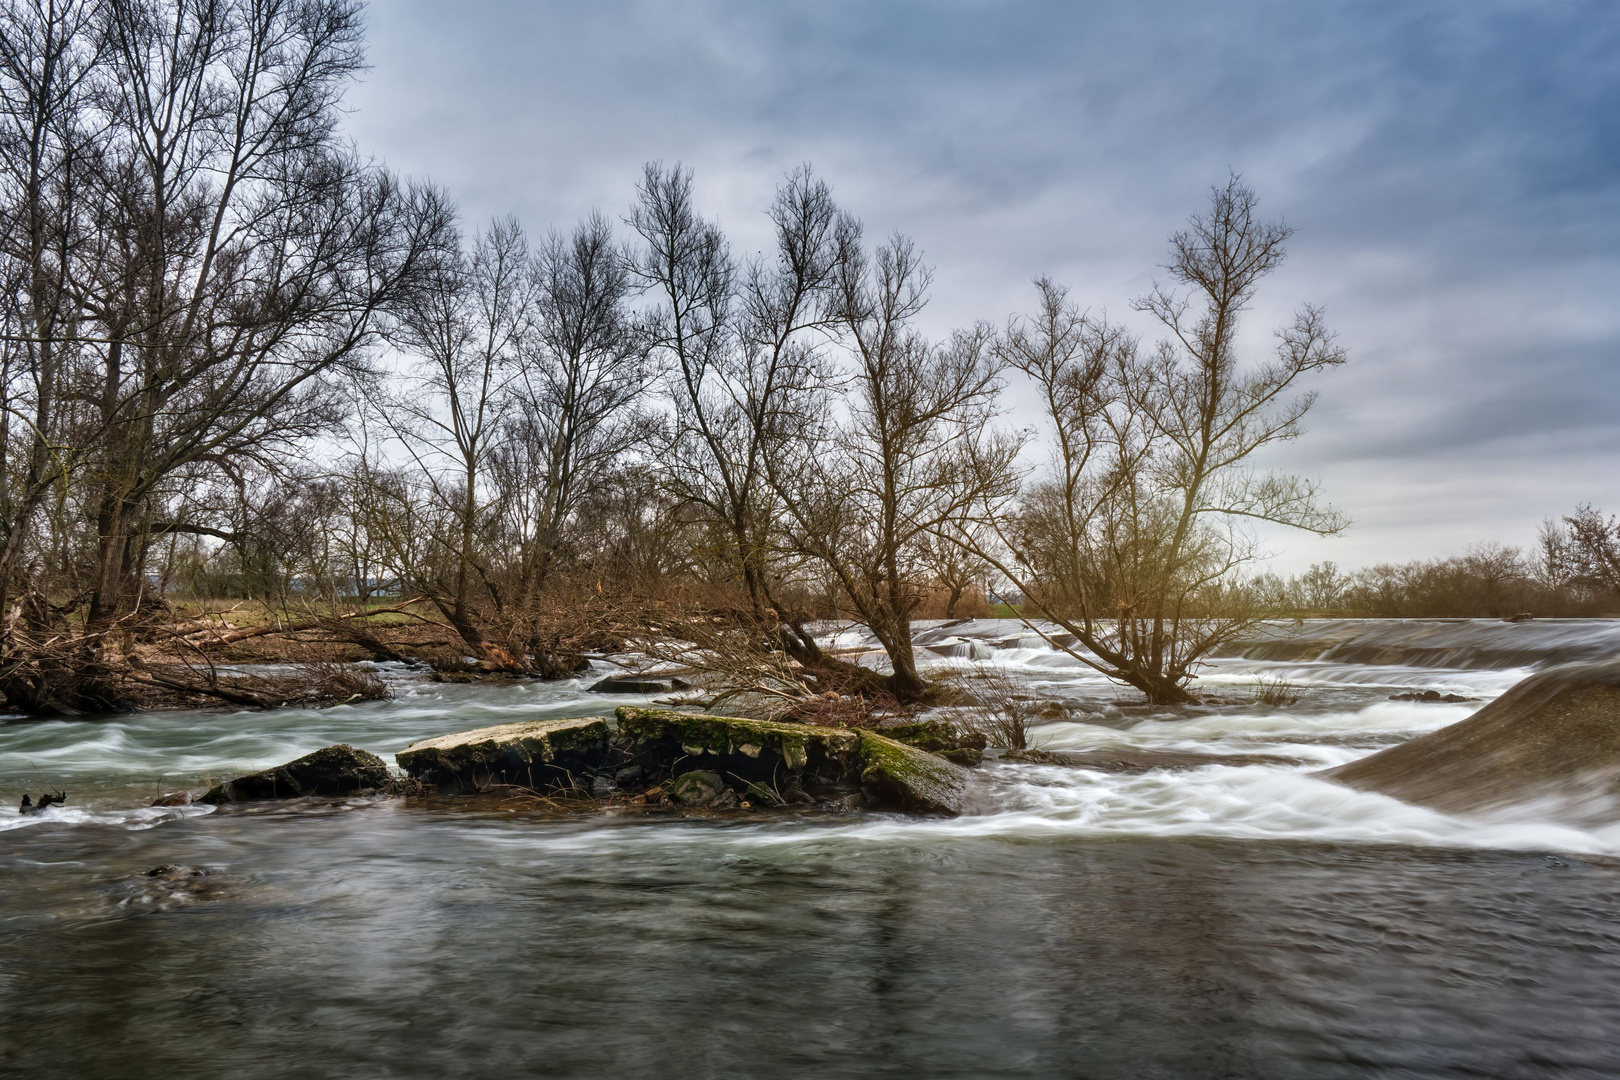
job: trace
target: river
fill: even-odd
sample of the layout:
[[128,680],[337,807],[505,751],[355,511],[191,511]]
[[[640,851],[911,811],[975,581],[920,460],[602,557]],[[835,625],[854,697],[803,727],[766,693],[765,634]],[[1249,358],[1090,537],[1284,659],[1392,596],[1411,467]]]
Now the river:
[[[417,738],[521,718],[601,714],[627,700],[586,693],[590,680],[486,686],[436,684],[390,668],[394,700],[318,711],[205,712],[0,722],[0,794],[66,788],[69,804],[28,818],[0,809],[0,1076],[162,1078],[205,1071],[231,1077],[1611,1077],[1620,1074],[1620,827],[1584,828],[1524,811],[1468,821],[1331,784],[1310,774],[1461,719],[1541,665],[1620,652],[1620,624],[1554,619],[1530,623],[1325,621],[1275,627],[1213,663],[1198,686],[1208,705],[1148,708],[1009,622],[921,626],[931,664],[993,663],[1075,710],[1035,730],[1043,749],[1137,748],[1276,755],[1298,762],[1128,774],[995,763],[976,771],[969,813],[947,821],[884,815],[558,816],[473,800],[356,801],[318,805],[151,809],[154,794],[276,764],[337,741],[389,756]],[[1281,678],[1299,689],[1293,705],[1255,704],[1254,686]],[[1392,702],[1389,695],[1427,688],[1471,698],[1467,703]],[[147,875],[162,864],[207,871]]]

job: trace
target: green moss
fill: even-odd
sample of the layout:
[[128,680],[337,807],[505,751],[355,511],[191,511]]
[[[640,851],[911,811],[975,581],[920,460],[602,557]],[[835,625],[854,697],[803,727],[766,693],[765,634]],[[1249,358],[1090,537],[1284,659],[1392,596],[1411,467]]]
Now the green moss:
[[984,750],[989,740],[981,733],[964,729],[951,722],[939,720],[928,720],[883,728],[881,733],[890,739],[934,753],[965,749]]
[[666,741],[677,742],[684,752],[695,757],[706,754],[718,756],[740,755],[757,760],[764,754],[779,755],[790,770],[804,768],[814,752],[832,758],[853,752],[857,744],[856,734],[843,729],[681,712],[667,709],[652,709],[624,706],[616,710],[619,732],[636,744]]
[[954,815],[960,812],[967,775],[963,769],[934,755],[871,732],[863,731],[859,733],[860,780],[864,790],[874,800],[917,812]]

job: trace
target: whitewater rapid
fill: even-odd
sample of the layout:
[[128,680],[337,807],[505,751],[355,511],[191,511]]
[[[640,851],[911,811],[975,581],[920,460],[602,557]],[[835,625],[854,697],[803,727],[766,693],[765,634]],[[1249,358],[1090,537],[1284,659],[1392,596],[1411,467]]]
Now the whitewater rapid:
[[[1031,695],[1065,702],[1070,714],[1035,726],[1033,745],[1051,751],[1134,750],[1273,755],[1293,765],[1217,764],[1190,770],[1124,774],[1053,765],[989,763],[977,771],[968,813],[951,821],[868,814],[784,823],[748,818],[712,836],[717,843],[742,845],[880,841],[897,835],[1167,837],[1349,842],[1620,855],[1620,826],[1585,830],[1521,809],[1490,820],[1459,818],[1334,784],[1313,774],[1459,720],[1560,654],[1518,655],[1524,665],[1501,668],[1348,662],[1314,656],[1296,640],[1316,629],[1306,626],[1288,646],[1217,658],[1196,684],[1205,706],[1155,709],[1015,623],[923,624],[924,671],[983,664],[1026,684]],[[0,788],[12,805],[24,790],[69,790],[69,804],[30,816],[0,810],[0,831],[50,825],[144,830],[210,811],[205,807],[153,808],[153,796],[273,766],[335,742],[348,742],[388,758],[406,744],[430,735],[526,718],[609,714],[614,706],[655,698],[592,695],[587,688],[610,664],[566,682],[471,686],[434,683],[399,667],[382,667],[397,693],[390,701],[320,710],[216,711],[0,722]],[[1448,633],[1501,654],[1491,641],[1521,631],[1516,625],[1476,623],[1407,626],[1407,638],[1419,640],[1423,659],[1432,659],[1434,638]],[[1614,624],[1592,621],[1539,632],[1556,642],[1610,640]],[[1251,701],[1257,686],[1280,681],[1292,685],[1299,699],[1286,707]],[[1389,701],[1391,694],[1431,689],[1470,698],[1465,704]],[[1345,626],[1324,623],[1319,652],[1344,651]],[[859,629],[832,630],[829,644],[851,649],[865,640]],[[1377,624],[1380,652],[1401,660],[1390,626]]]

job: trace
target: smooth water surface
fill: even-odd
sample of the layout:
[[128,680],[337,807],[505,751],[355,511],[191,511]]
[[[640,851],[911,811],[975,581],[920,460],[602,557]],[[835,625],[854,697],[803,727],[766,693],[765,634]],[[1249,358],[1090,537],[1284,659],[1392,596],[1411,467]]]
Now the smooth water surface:
[[[1121,775],[1050,766],[990,765],[976,773],[971,812],[949,822],[888,815],[699,818],[555,817],[484,802],[368,802],[178,810],[143,808],[155,793],[278,763],[339,740],[389,755],[415,738],[527,716],[604,714],[612,704],[575,683],[464,687],[397,678],[396,700],[321,712],[203,713],[0,723],[0,793],[66,787],[70,805],[27,819],[0,810],[0,1075],[155,1077],[204,1070],[240,1077],[656,1076],[679,1077],[1604,1077],[1620,1073],[1620,829],[1581,829],[1526,813],[1467,821],[1332,785],[1309,774],[1462,718],[1558,652],[1511,653],[1518,667],[1427,666],[1383,640],[1385,665],[1338,661],[1307,648],[1219,661],[1201,685],[1212,705],[1178,710],[1140,707],[1064,655],[1000,623],[928,629],[939,664],[978,654],[1075,707],[1037,733],[1046,749],[1136,747],[1282,755],[1299,763]],[[1272,708],[1247,700],[1259,678],[1284,678],[1302,689],[1297,704]],[[1479,699],[1452,705],[1388,701],[1390,693],[1430,687]],[[1512,624],[1465,625],[1491,656]],[[145,875],[164,863],[209,870],[205,876]],[[1584,638],[1611,634],[1613,624],[1589,623]],[[1439,631],[1413,626],[1425,650]]]

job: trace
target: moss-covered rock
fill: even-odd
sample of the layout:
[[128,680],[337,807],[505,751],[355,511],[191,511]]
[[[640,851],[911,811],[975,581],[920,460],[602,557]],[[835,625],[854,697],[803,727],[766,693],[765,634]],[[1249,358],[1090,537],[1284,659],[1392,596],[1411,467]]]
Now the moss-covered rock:
[[692,762],[754,780],[783,774],[808,772],[833,778],[844,775],[853,765],[858,741],[856,732],[835,728],[624,706],[616,710],[620,747],[654,769],[683,757],[692,758]]
[[599,769],[606,755],[610,731],[605,718],[593,717],[519,722],[455,733],[417,742],[396,754],[396,762],[412,776],[443,789],[465,791],[479,790],[493,784],[517,784],[537,788]]
[[975,766],[981,763],[989,739],[981,732],[974,731],[949,721],[935,719],[881,727],[878,732],[885,737],[940,756],[960,765]]
[[905,744],[933,753],[948,749],[969,748],[984,750],[988,744],[987,737],[983,733],[967,729],[950,721],[936,719],[879,727],[879,734]]
[[961,811],[967,776],[964,769],[933,754],[869,731],[858,733],[859,777],[864,794],[876,805],[895,807],[917,813],[956,815]]
[[200,801],[216,805],[231,802],[296,798],[313,795],[329,796],[362,793],[385,788],[390,780],[386,764],[380,757],[347,744],[339,744],[327,747],[283,765],[254,774],[233,779],[210,789]]

